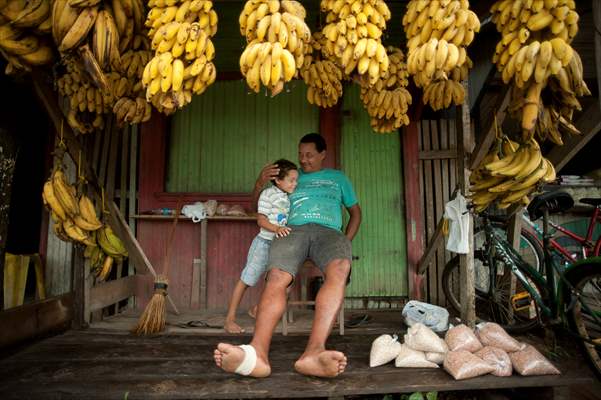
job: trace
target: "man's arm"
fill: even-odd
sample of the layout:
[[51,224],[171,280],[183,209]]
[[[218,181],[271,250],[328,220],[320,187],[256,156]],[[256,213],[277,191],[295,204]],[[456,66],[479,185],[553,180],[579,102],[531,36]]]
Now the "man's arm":
[[358,231],[360,224],[361,224],[362,214],[359,204],[356,204],[346,210],[349,212],[350,217],[347,225],[345,234],[348,239],[352,241]]
[[260,194],[264,187],[270,180],[278,175],[279,169],[276,164],[266,164],[262,169],[259,176],[256,181],[252,192],[251,203],[251,208],[253,211],[257,211],[258,201]]

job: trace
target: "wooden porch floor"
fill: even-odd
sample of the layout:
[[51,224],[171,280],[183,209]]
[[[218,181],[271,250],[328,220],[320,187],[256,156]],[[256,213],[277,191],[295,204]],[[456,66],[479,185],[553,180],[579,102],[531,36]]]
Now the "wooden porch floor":
[[[212,358],[213,349],[219,341],[229,341],[238,344],[248,342],[249,335],[225,335],[220,328],[181,328],[173,325],[163,334],[152,337],[137,337],[130,335],[125,327],[135,324],[135,315],[126,315],[98,323],[84,331],[72,331],[38,342],[15,354],[0,361],[0,391],[2,399],[172,399],[291,398],[333,397],[415,392],[558,386],[589,386],[594,379],[578,352],[563,352],[562,359],[553,361],[562,372],[562,376],[500,378],[488,376],[462,381],[454,381],[444,370],[398,369],[392,364],[370,369],[368,364],[371,341],[381,333],[392,333],[400,330],[400,310],[393,313],[370,313],[374,319],[363,327],[347,330],[348,335],[331,334],[329,347],[345,352],[349,358],[349,365],[345,373],[336,379],[328,380],[305,377],[294,372],[293,364],[304,348],[310,314],[301,313],[289,336],[275,335],[271,352],[273,376],[262,380],[229,375],[214,366]],[[193,319],[219,324],[216,315],[183,314],[180,318],[169,317],[172,324]],[[534,337],[526,337],[526,341],[533,342]]]

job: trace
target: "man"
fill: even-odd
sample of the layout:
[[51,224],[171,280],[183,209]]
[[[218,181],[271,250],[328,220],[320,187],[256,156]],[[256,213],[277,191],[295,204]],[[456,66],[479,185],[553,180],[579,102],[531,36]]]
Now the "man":
[[[342,302],[351,267],[351,241],[357,233],[361,220],[361,210],[350,182],[341,171],[321,168],[326,156],[326,145],[322,136],[316,133],[303,136],[299,144],[299,161],[301,168],[296,191],[290,197],[291,208],[288,222],[291,232],[287,237],[276,239],[271,246],[268,278],[259,303],[254,335],[249,345],[237,346],[220,342],[214,353],[216,365],[226,371],[256,377],[270,376],[271,370],[268,358],[269,348],[273,333],[286,307],[286,288],[291,285],[298,270],[306,258],[311,258],[326,276],[317,296],[312,330],[305,351],[295,363],[295,369],[301,374],[320,377],[334,377],[343,372],[347,363],[346,356],[342,352],[326,350],[325,345]],[[271,165],[263,169],[255,187],[254,199],[266,181],[278,170]],[[344,235],[341,231],[343,204],[350,216]]]

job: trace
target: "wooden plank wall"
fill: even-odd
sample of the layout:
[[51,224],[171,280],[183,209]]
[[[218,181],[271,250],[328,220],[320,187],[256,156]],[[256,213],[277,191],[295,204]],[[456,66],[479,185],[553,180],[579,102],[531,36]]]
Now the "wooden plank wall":
[[[445,204],[449,201],[456,186],[456,128],[454,120],[439,119],[441,120],[422,120],[419,124],[419,152],[420,163],[419,167],[421,204],[426,236],[426,246],[431,242],[439,220],[443,217]],[[437,250],[434,259],[425,274],[424,285],[425,301],[444,306],[446,302],[443,290],[440,284],[443,270],[445,265],[451,258],[450,253],[444,250],[444,240]]]

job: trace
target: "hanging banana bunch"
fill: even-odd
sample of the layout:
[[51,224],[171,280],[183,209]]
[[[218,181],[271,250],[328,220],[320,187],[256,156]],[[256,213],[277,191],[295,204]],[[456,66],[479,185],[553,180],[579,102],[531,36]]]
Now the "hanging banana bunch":
[[369,79],[364,76],[360,81],[361,91],[361,99],[371,118],[370,122],[372,127],[375,132],[383,133],[394,132],[404,125],[409,125],[409,118],[407,114],[408,108],[412,101],[412,97],[406,88],[408,84],[408,74],[402,51],[399,48],[393,47],[386,48],[389,61],[389,67],[387,72],[377,80],[374,85],[370,85]]
[[44,65],[52,63],[54,56],[53,50],[49,43],[48,39],[52,24],[51,13],[51,0],[12,0],[0,2],[0,55],[8,61],[5,71],[8,75],[20,72],[30,72],[32,67]]
[[356,71],[360,76],[367,75],[369,84],[373,85],[388,70],[389,62],[385,48],[381,42],[382,33],[386,28],[386,23],[391,17],[390,10],[383,0],[357,0],[353,1],[337,0],[321,0],[321,11],[326,13],[326,24],[323,28],[322,33],[328,39],[321,52],[344,70],[344,76],[349,77]]
[[310,103],[324,108],[335,106],[342,95],[343,89],[342,84],[343,74],[342,69],[333,62],[327,59],[323,59],[321,51],[326,39],[321,32],[315,32],[309,45],[304,65],[301,70],[301,74],[307,86],[307,99]]
[[581,60],[570,44],[577,33],[579,16],[575,10],[575,0],[548,0],[514,1],[503,0],[495,2],[491,9],[493,21],[503,38],[497,45],[493,59],[502,75],[504,82],[512,84],[512,97],[509,109],[520,118],[524,137],[528,138],[535,134],[542,140],[548,139],[558,144],[562,144],[561,131],[578,135],[578,131],[571,123],[573,111],[582,109],[577,97],[591,94],[583,80]]
[[215,48],[211,39],[217,31],[218,17],[211,0],[187,0],[179,3],[169,0],[152,0],[148,3],[150,8],[145,25],[150,28],[149,35],[152,47],[155,51],[154,57],[145,65],[142,82],[146,90],[146,98],[160,111],[168,116],[191,102],[193,94],[201,95],[215,80],[217,71],[212,61],[215,55]]
[[521,145],[503,136],[486,156],[477,168],[471,173],[470,182],[471,200],[475,207],[475,212],[482,212],[493,203],[497,203],[497,208],[504,209],[514,204],[521,204],[525,206],[529,204],[529,195],[534,193],[540,185],[554,181],[556,177],[554,168],[551,162],[543,157],[537,142],[533,137]]
[[449,107],[452,103],[458,105],[462,103],[466,94],[460,81],[465,80],[472,63],[467,54],[467,48],[480,28],[480,22],[476,14],[469,9],[469,2],[465,0],[451,0],[431,1],[411,0],[407,6],[407,10],[402,21],[407,38],[408,57],[407,61],[408,71],[413,77],[416,85],[423,88],[424,92],[422,99],[425,104],[429,104],[435,110]]
[[247,45],[240,58],[240,69],[249,86],[254,92],[259,93],[261,84],[268,89],[273,97],[282,91],[285,83],[297,76],[300,69],[304,65],[304,60],[311,38],[310,30],[304,21],[307,13],[301,3],[293,0],[250,0],[245,3],[244,8],[239,17],[240,33],[246,37]]

